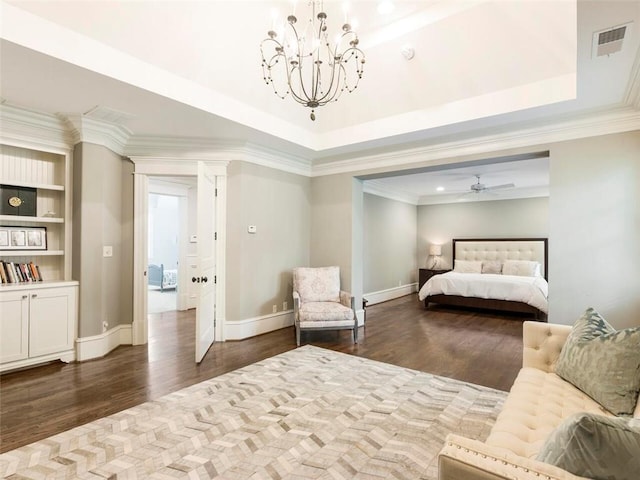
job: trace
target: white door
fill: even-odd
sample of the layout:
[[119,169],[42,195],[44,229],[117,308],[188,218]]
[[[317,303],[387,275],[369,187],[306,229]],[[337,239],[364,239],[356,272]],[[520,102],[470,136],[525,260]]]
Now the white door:
[[215,233],[214,229],[216,200],[215,195],[216,177],[203,162],[198,162],[197,211],[197,232],[198,272],[191,280],[198,285],[199,292],[198,299],[198,305],[196,309],[196,340],[195,357],[196,363],[200,363],[214,341],[215,321],[215,277],[216,273],[215,256]]

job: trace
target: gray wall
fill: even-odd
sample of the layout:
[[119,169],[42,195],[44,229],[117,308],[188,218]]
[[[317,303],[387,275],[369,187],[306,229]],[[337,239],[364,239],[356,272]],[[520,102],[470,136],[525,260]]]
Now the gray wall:
[[[79,338],[102,334],[102,322],[107,321],[110,329],[119,324],[132,324],[133,257],[133,164],[105,147],[87,143],[75,145],[73,166],[74,170],[73,207],[74,211],[73,234],[73,279],[80,281],[79,298]],[[108,245],[113,246],[113,257],[107,258],[102,257],[102,247]]]
[[[459,218],[452,204],[450,214],[425,218],[421,208],[418,214],[418,266],[424,266],[426,261],[426,245],[431,242],[445,242],[452,237],[471,235],[465,224],[474,225],[473,235],[509,236],[544,236],[548,230],[549,244],[549,274],[550,322],[570,324],[589,306],[596,307],[615,328],[640,325],[640,318],[636,313],[640,308],[640,217],[640,130],[627,133],[533,146],[527,149],[504,150],[458,158],[454,161],[473,160],[543,150],[550,150],[550,193],[547,225],[541,213],[533,219],[524,221],[520,213],[515,221],[515,211],[501,213],[512,215],[513,222],[501,222],[502,230],[484,228],[490,224],[487,217],[482,221],[474,216],[492,204],[477,204],[478,212]],[[342,267],[343,282],[356,283],[362,270],[352,269],[352,257],[357,259],[358,253],[353,251],[353,236],[358,218],[353,218],[353,176],[383,173],[381,169],[312,178],[312,230],[311,257],[313,265],[336,264]],[[429,233],[422,238],[425,222],[435,226],[437,221],[449,222],[449,231]],[[455,159],[445,159],[441,163],[451,163]],[[399,165],[387,171],[403,168]]]
[[311,266],[315,267],[336,265],[340,266],[341,280],[341,285],[344,290],[351,290],[353,294],[352,275],[353,200],[352,195],[354,179],[349,175],[332,175],[311,178],[311,196],[313,200],[311,207],[311,233],[310,254]]
[[559,143],[551,151],[550,174],[551,178],[550,217],[551,242],[550,247],[550,322],[570,324],[589,306],[595,307],[615,328],[640,326],[640,201],[640,131]]
[[417,237],[417,206],[366,193],[364,193],[363,238],[363,256],[364,292],[375,292],[409,284],[417,281],[417,249],[416,245]]
[[549,200],[547,196],[541,198],[521,199],[419,206],[417,210],[417,261],[420,268],[427,267],[429,244],[442,244],[443,261],[450,267],[452,263],[452,250],[451,239],[457,238],[549,237]]
[[[245,162],[235,161],[228,166],[227,204],[226,321],[242,320],[272,313],[272,306],[277,304],[277,312],[282,311],[283,302],[288,301],[288,309],[292,309],[292,269],[297,266],[308,266],[310,261],[309,255],[311,222],[310,217],[310,179],[305,177]],[[248,234],[247,225],[256,225],[257,234]]]

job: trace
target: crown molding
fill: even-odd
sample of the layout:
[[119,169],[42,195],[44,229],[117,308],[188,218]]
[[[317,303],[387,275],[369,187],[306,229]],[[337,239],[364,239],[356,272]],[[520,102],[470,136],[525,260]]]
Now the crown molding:
[[134,165],[134,174],[154,175],[187,176],[198,176],[198,162],[205,162],[213,171],[215,175],[226,176],[229,161],[212,159],[176,157],[156,156],[132,156],[128,157]]
[[625,105],[627,105],[639,109],[640,107],[640,50],[633,65],[628,86],[625,94],[624,101]]
[[247,143],[245,149],[245,161],[264,166],[308,177],[312,176],[312,161],[307,158],[291,155],[280,151],[249,143]]
[[65,154],[72,150],[74,144],[73,138],[65,124],[64,120],[55,115],[32,111],[21,107],[13,106],[5,103],[0,105],[1,131],[2,142],[29,148],[33,148]]
[[630,106],[624,106],[595,114],[580,116],[570,120],[493,135],[476,137],[458,141],[444,143],[380,154],[357,157],[346,160],[317,165],[312,168],[312,177],[319,176],[369,171],[373,169],[392,169],[397,170],[402,166],[410,167],[418,163],[433,162],[441,163],[445,160],[457,157],[546,144],[595,136],[626,132],[640,129],[640,110]]
[[305,176],[311,176],[311,160],[291,155],[265,147],[249,143],[218,141],[199,138],[167,137],[135,136],[130,139],[125,151],[125,155],[131,158],[167,158],[191,160],[206,160],[243,161]]
[[100,145],[105,147],[120,155],[124,154],[125,147],[132,133],[129,129],[123,126],[109,122],[101,121],[78,114],[59,114],[59,117],[64,120],[67,124],[73,139],[74,144],[83,142]]
[[367,180],[363,182],[363,192],[370,194],[405,203],[412,205],[418,205],[419,197],[420,196],[389,188],[376,180]]

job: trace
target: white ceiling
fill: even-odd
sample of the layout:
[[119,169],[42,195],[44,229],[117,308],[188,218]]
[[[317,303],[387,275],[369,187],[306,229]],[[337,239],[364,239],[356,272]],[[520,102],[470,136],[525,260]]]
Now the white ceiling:
[[[309,111],[289,99],[279,100],[261,78],[259,44],[270,27],[274,7],[281,17],[291,10],[291,2],[251,1],[129,1],[63,0],[57,1],[1,0],[1,97],[9,104],[51,113],[84,114],[99,106],[124,113],[118,120],[137,137],[190,137],[219,142],[248,143],[279,151],[303,162],[323,165],[380,150],[428,145],[439,141],[544,124],[550,121],[623,107],[637,75],[640,11],[640,2],[633,1],[509,0],[396,1],[392,15],[379,15],[376,1],[351,0],[349,19],[357,18],[361,46],[366,55],[365,74],[357,90],[334,103],[316,110],[317,121],[309,121]],[[620,54],[592,59],[591,54],[592,33],[634,21]],[[410,178],[404,186],[396,176],[387,187],[394,189],[413,189],[410,195],[428,196],[430,182],[420,179],[420,192]],[[330,29],[337,29],[344,19],[340,2],[325,1]],[[416,49],[415,58],[407,62],[399,51],[409,43]],[[296,14],[302,19],[307,1],[298,1]],[[528,181],[512,174],[508,181],[525,186]]]

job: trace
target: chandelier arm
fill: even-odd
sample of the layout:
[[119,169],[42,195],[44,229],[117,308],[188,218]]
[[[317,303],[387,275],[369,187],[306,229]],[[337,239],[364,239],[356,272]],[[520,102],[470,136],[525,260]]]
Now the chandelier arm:
[[[365,56],[358,46],[358,36],[346,22],[342,27],[343,33],[335,42],[329,42],[326,22],[327,16],[322,9],[323,1],[309,0],[312,10],[312,16],[303,32],[299,33],[296,27],[297,19],[294,15],[288,15],[286,27],[290,28],[283,36],[282,43],[276,39],[277,34],[273,29],[268,32],[269,37],[260,43],[264,81],[271,86],[277,96],[284,99],[289,93],[297,103],[312,108],[311,119],[315,120],[313,109],[339,99],[344,91],[351,92],[356,89],[364,71]],[[274,46],[275,54],[265,56],[265,52],[270,46]],[[285,87],[287,91],[283,94],[279,93],[278,86]],[[280,74],[280,67],[284,69],[285,79]],[[320,8],[320,13],[316,14],[316,7]],[[286,78],[286,86],[282,83]],[[273,79],[279,79],[277,83]]]
[[[287,69],[287,79],[291,95],[299,104],[306,105],[311,100],[306,90],[304,80],[303,82],[302,68],[305,57],[298,32],[293,23],[289,22],[290,27],[293,32],[295,39],[296,50],[295,54],[297,58],[297,65],[291,63],[291,69]],[[298,94],[293,87],[292,78],[295,69],[297,70],[301,92],[304,96]]]

